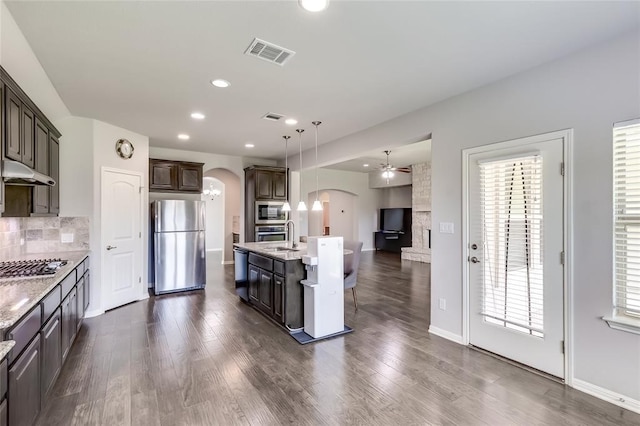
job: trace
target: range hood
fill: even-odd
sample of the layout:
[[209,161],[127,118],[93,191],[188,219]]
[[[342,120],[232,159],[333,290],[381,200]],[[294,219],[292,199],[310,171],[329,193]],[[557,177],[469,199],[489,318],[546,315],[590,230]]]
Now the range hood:
[[3,160],[3,164],[2,177],[5,183],[9,184],[32,185],[38,185],[55,186],[56,184],[55,180],[51,177],[38,172],[19,162],[11,160]]

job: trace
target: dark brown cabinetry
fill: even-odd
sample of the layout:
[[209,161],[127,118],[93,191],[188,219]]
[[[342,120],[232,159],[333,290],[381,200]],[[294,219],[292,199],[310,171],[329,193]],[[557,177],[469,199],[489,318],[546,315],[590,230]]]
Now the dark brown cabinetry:
[[9,425],[33,425],[41,406],[45,403],[53,387],[81,324],[83,314],[88,303],[89,259],[87,258],[72,271],[29,312],[4,334],[5,340],[15,340],[15,345],[7,361],[0,362],[0,404],[3,399],[4,387],[2,383],[4,379],[2,372],[9,361],[9,374],[7,398],[9,415]]
[[27,426],[32,425],[40,412],[41,402],[41,359],[40,338],[38,334],[18,359],[13,364],[9,371],[9,424],[13,426]]
[[283,261],[274,259],[251,252],[248,259],[249,302],[279,324],[291,328],[299,328],[303,326],[303,308],[302,287],[298,282],[304,278],[304,267],[300,261]]
[[255,168],[255,200],[285,200],[287,196],[286,184],[285,181],[286,175],[283,168],[271,168],[267,169],[259,168]]
[[[0,80],[0,154],[0,173],[0,177],[2,173],[2,161],[5,143],[5,104],[4,100],[5,92],[5,88],[4,83]],[[0,182],[0,214],[4,212],[4,200],[5,196],[4,185]]]
[[[50,215],[59,213],[59,153],[58,140],[60,133],[26,94],[0,65],[0,117],[2,141],[2,158],[18,161],[39,172],[53,177],[56,182],[56,186],[52,188],[41,186],[21,186],[0,182],[0,212],[7,216],[22,217],[32,215]],[[57,146],[52,146],[53,139]]]
[[41,394],[43,398],[49,393],[60,371],[62,364],[62,331],[61,310],[59,307],[42,329],[41,333],[42,345],[42,387]]
[[284,323],[283,306],[284,308],[284,277],[274,274],[273,277],[273,316],[275,320],[279,323]]
[[252,166],[244,169],[245,173],[245,242],[251,242],[255,241],[255,234],[253,231],[256,225],[255,210],[256,201],[283,201],[287,200],[288,194],[288,181],[287,176],[288,170],[282,167],[262,166]]
[[60,176],[59,143],[58,138],[51,134],[49,134],[49,175],[56,181],[56,185],[48,188],[49,194],[49,213],[58,215],[60,210],[60,199],[59,174]]
[[[49,172],[49,135],[47,127],[40,120],[36,119],[35,128],[35,170],[48,176]],[[49,204],[50,189],[49,187],[41,186],[36,186],[33,190],[33,212],[37,214],[45,214],[49,213],[50,203]]]
[[7,88],[5,93],[6,125],[5,155],[6,157],[16,161],[22,161],[22,154],[23,152],[21,139],[21,124],[22,120],[21,107],[22,103],[16,94],[11,89]]
[[203,167],[204,163],[185,162],[156,159],[149,159],[149,190],[152,192],[175,192],[198,193],[202,192]]

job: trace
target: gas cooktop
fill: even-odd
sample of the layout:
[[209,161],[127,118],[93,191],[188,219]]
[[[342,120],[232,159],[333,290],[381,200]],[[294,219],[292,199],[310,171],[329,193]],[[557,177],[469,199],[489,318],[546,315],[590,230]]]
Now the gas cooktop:
[[67,260],[55,259],[38,259],[36,260],[30,260],[10,261],[0,262],[0,278],[31,277],[53,275],[62,266],[67,264]]

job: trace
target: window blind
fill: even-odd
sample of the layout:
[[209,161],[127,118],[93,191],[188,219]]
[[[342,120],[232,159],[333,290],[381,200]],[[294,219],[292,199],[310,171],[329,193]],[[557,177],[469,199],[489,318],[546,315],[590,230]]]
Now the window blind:
[[481,304],[485,321],[536,336],[543,337],[544,324],[542,242],[542,157],[537,154],[520,157],[479,163],[480,181],[481,240],[483,244],[483,259],[480,280],[482,300]]
[[640,316],[640,120],[634,120],[615,124],[613,130],[614,156],[613,154],[614,188],[614,307],[617,315]]

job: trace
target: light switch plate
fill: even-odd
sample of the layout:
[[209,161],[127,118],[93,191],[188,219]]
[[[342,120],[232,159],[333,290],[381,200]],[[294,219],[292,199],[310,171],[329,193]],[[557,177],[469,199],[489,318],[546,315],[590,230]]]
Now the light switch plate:
[[439,226],[440,230],[440,233],[453,234],[454,232],[454,224],[449,222],[440,222]]

